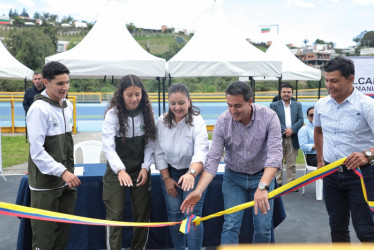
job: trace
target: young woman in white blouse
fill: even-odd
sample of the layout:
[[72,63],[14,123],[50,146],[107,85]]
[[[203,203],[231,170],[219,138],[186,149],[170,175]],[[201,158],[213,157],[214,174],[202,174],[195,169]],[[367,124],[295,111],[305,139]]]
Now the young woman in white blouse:
[[[168,92],[169,110],[164,115],[160,116],[156,124],[157,130],[157,134],[155,156],[156,168],[160,170],[162,181],[162,187],[165,199],[169,221],[180,221],[190,216],[180,211],[180,206],[187,195],[194,189],[197,184],[206,159],[209,148],[208,137],[205,122],[200,114],[200,110],[192,105],[188,88],[182,83],[178,83],[171,86]],[[187,236],[179,231],[179,225],[170,227],[170,231],[175,249],[185,249],[187,243],[189,249],[201,249],[203,240],[203,226],[202,224],[193,229]],[[201,200],[195,205],[193,215],[201,216],[205,192]]]
[[[106,209],[106,219],[110,220],[123,221],[126,190],[130,190],[131,203],[133,216],[135,222],[149,222],[150,218],[150,173],[149,168],[153,161],[154,146],[154,142],[156,135],[156,131],[153,112],[147,93],[141,80],[136,75],[127,75],[121,79],[112,99],[109,104],[108,110],[105,115],[102,134],[102,147],[108,161],[106,172],[103,177],[103,199]],[[122,227],[106,227],[106,237],[107,249],[122,249]],[[145,249],[148,237],[148,228],[144,227],[134,227],[131,249]]]

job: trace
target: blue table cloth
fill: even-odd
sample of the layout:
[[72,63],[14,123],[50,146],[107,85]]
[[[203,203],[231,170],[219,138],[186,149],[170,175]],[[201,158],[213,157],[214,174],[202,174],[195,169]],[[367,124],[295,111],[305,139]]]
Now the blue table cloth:
[[[75,210],[75,215],[101,219],[105,219],[105,207],[102,201],[102,178],[105,172],[106,164],[79,164],[75,166],[84,166],[84,175],[79,177],[82,184],[78,188],[78,195]],[[80,250],[87,249],[105,249],[105,232],[103,226],[72,225],[69,237],[67,249],[75,249]],[[151,222],[167,222],[167,212],[161,186],[160,174],[152,174],[151,179],[152,184],[151,199]],[[223,210],[222,183],[223,173],[218,173],[208,188],[203,207],[203,216],[205,216]],[[223,222],[223,217],[218,217],[204,222],[204,237],[203,246],[218,246],[220,243],[220,238]],[[173,248],[171,238],[167,227],[161,228],[150,228],[148,243],[147,245],[148,249],[154,249]],[[18,237],[17,249],[31,249],[32,232],[31,231],[30,220],[21,218],[20,227]],[[241,243],[251,243],[253,234],[252,217],[252,209],[246,209],[244,215],[239,239]],[[30,192],[27,174],[21,180],[17,197],[16,204],[26,206],[30,206]],[[273,223],[275,227],[281,223],[286,217],[281,197],[274,201],[274,208]],[[123,247],[126,248],[130,247],[132,235],[132,227],[123,227]],[[129,196],[127,195],[126,205],[124,213],[124,221],[132,221],[132,215]]]

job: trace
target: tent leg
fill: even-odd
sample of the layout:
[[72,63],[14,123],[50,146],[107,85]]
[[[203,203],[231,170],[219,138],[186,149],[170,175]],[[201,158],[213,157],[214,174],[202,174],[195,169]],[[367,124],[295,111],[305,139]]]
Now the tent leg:
[[318,94],[318,101],[320,99],[321,85],[321,80],[319,81]]
[[296,98],[295,96],[297,102],[298,98],[298,80],[296,80]]
[[160,117],[161,115],[161,85],[160,78],[158,77],[156,78],[158,82],[158,113]]

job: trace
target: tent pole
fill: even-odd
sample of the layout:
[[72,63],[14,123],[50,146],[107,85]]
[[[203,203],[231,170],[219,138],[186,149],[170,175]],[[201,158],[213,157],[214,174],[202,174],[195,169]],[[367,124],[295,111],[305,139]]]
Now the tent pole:
[[[27,113],[25,113],[25,141],[27,144],[28,140],[27,125],[26,121],[26,117]],[[24,78],[24,88],[26,94],[27,83],[27,80],[28,79]]]
[[296,80],[296,102],[298,99],[298,80]]
[[112,74],[112,81],[111,82],[113,86],[114,84],[114,76]]
[[105,74],[103,81],[105,84],[106,80],[106,76]]
[[160,91],[161,92],[160,88],[161,84],[160,81],[160,77],[156,77],[156,79],[158,82],[158,115],[161,116],[161,95]]
[[321,79],[319,82],[318,93],[318,101],[320,98],[321,84]]
[[253,94],[253,102],[255,102],[255,91],[256,93],[255,88],[255,81],[252,76],[250,78],[249,76],[250,83],[251,81],[251,86]]
[[[163,81],[163,112],[164,114],[166,109],[165,106],[165,101],[166,97],[165,99],[166,85],[166,79],[164,76]],[[170,79],[170,76],[169,77]]]
[[281,90],[282,77],[281,77],[279,78],[278,79],[278,100],[281,100],[280,94]]

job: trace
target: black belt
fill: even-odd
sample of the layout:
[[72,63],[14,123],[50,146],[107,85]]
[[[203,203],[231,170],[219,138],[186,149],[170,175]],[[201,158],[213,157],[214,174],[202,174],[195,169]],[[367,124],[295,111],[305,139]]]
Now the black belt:
[[[347,168],[345,164],[341,164],[343,165],[340,165],[337,172],[343,173],[351,171],[353,171],[348,169]],[[367,163],[367,164],[360,166],[360,168],[364,168],[369,166],[372,164]],[[331,164],[325,161],[324,164],[325,162],[325,165]]]

